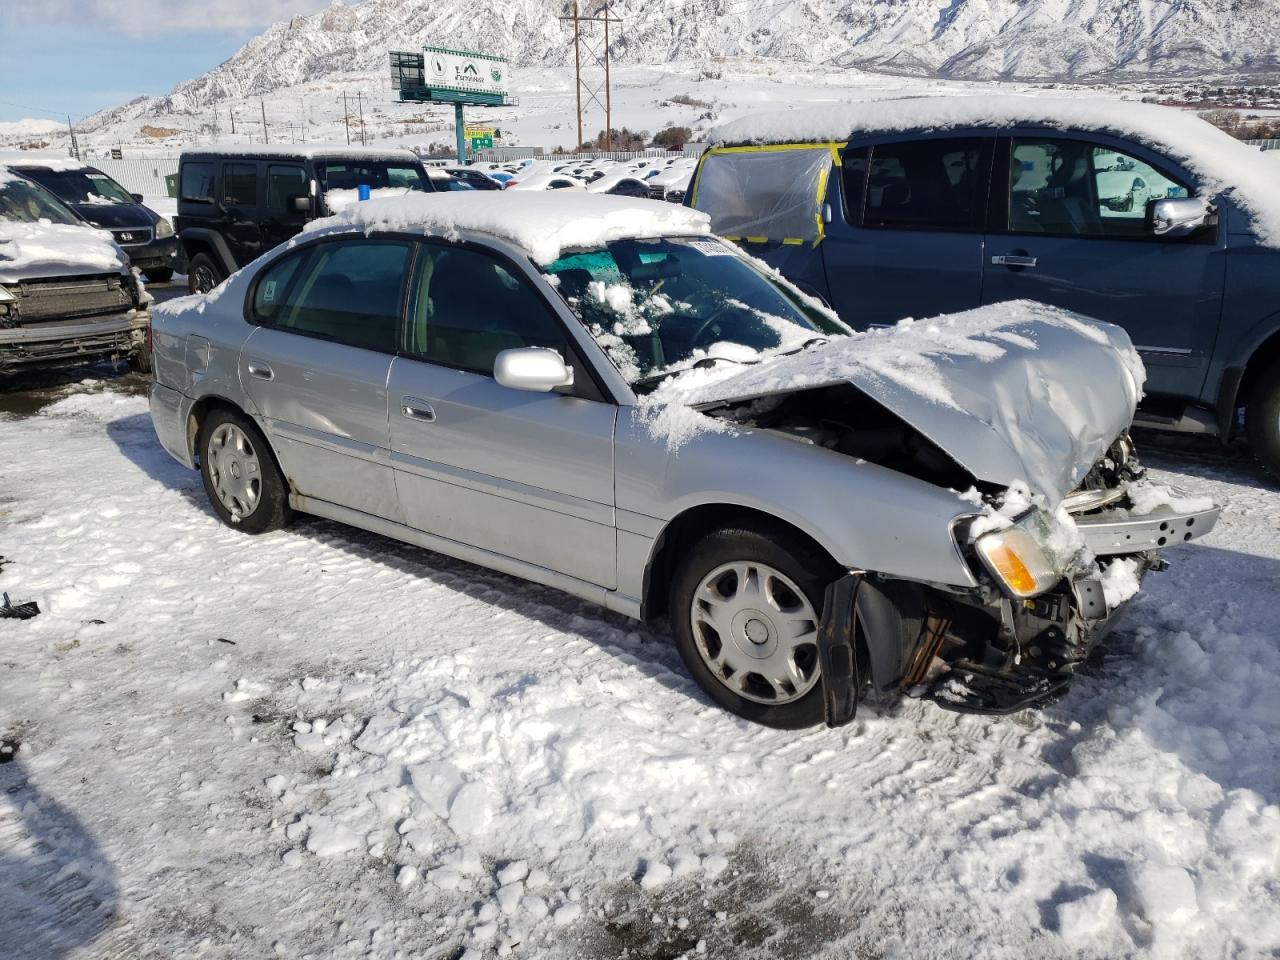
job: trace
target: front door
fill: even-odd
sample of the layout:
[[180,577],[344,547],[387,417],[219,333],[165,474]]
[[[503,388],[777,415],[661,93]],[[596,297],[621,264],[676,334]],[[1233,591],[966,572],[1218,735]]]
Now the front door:
[[392,520],[401,519],[389,454],[387,382],[399,335],[403,285],[412,246],[410,241],[360,237],[314,243],[284,255],[260,273],[252,292],[252,315],[258,326],[241,349],[239,376],[266,428],[291,489],[305,495]]
[[849,145],[842,156],[838,211],[834,210],[821,249],[833,308],[856,329],[892,323],[907,317],[922,318],[977,307],[981,302],[982,258],[993,136],[951,136]]
[[[614,523],[613,435],[617,406],[589,395],[587,371],[574,356],[559,318],[517,268],[481,248],[425,243],[419,249],[404,355],[395,359],[390,375],[391,445],[396,481],[406,522],[418,529],[611,589],[616,586],[616,537]],[[492,378],[494,360],[501,350],[528,346],[556,348],[574,368],[580,385],[565,392],[538,393],[504,388]]]
[[1044,136],[1017,136],[1002,139],[996,167],[1001,196],[996,200],[984,269],[983,301],[990,303],[1027,297],[1125,327],[1148,369],[1147,393],[1193,398],[1199,395],[1216,337],[1224,284],[1225,250],[1214,228],[1189,238],[1163,240],[1151,234],[1147,225],[1148,204],[1158,198],[1189,196],[1193,184],[1171,166],[1142,151],[1098,139],[1055,132]]
[[227,243],[237,270],[258,257],[263,251],[259,209],[260,189],[257,163],[252,160],[222,163],[222,190],[220,198],[220,230]]
[[307,213],[296,209],[294,203],[295,198],[309,198],[309,183],[305,169],[301,164],[285,163],[270,163],[266,165],[264,215],[261,223],[262,247],[264,252],[288,240],[300,232],[307,220]]

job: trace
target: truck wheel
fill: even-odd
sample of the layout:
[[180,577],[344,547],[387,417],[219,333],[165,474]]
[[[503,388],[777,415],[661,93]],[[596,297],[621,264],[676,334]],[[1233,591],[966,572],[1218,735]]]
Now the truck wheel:
[[839,569],[824,553],[780,526],[763,525],[723,528],[699,540],[680,562],[673,579],[669,610],[677,647],[689,673],[715,702],[741,717],[766,726],[792,730],[824,722],[817,636],[826,586],[839,575]]
[[204,487],[216,514],[227,525],[251,534],[258,534],[280,529],[292,520],[292,511],[288,503],[286,486],[264,437],[253,423],[240,412],[220,407],[212,411],[201,424],[197,444]]
[[1280,365],[1276,365],[1265,374],[1254,386],[1246,411],[1246,428],[1255,456],[1276,479],[1280,479]]
[[199,253],[190,259],[188,270],[188,280],[189,292],[193,294],[209,292],[221,282],[222,278],[221,273],[211,257],[204,253]]
[[144,271],[144,275],[148,283],[163,284],[169,282],[172,278],[174,274],[174,269],[169,266],[164,268],[152,268]]
[[144,374],[148,374],[152,372],[152,358],[150,350],[143,346],[134,353],[129,356],[128,361],[131,370]]

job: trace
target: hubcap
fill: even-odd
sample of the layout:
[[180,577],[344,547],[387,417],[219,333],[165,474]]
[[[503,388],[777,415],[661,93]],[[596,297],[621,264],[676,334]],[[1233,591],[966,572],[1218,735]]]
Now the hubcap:
[[211,435],[206,453],[210,478],[218,499],[234,519],[241,520],[253,514],[259,504],[261,493],[261,472],[258,456],[248,436],[237,425],[226,423],[217,427]]
[[739,696],[760,703],[776,705],[797,701],[811,690],[819,678],[817,642],[818,614],[798,586],[781,572],[765,564],[740,562],[722,565],[709,573],[699,585],[692,603],[691,618],[695,643],[704,663],[722,684]]

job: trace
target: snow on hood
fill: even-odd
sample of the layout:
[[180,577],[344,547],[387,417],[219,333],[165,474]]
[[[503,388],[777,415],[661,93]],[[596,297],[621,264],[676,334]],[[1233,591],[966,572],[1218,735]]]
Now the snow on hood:
[[1187,111],[1138,102],[1092,98],[1067,99],[1012,95],[983,96],[939,96],[861,102],[820,108],[752,114],[713,129],[707,140],[712,145],[844,141],[857,132],[892,132],[909,130],[1036,125],[1067,130],[1105,132],[1141,143],[1184,165],[1198,180],[1203,195],[1228,194],[1249,215],[1260,243],[1280,249],[1280,192],[1276,188],[1275,164],[1261,153]]
[[[651,429],[687,439],[694,407],[709,409],[724,403],[749,401],[844,382],[850,383],[919,430],[978,479],[1006,487],[1022,483],[1053,506],[1061,502],[1132,419],[1146,374],[1142,362],[1123,329],[1033,301],[1014,301],[927,320],[904,320],[894,327],[839,338],[790,355],[773,357],[751,366],[724,366],[691,371],[668,381],[643,402],[662,406],[650,420]],[[724,429],[723,424],[711,422],[704,429]]]
[[566,249],[598,247],[616,240],[709,234],[709,218],[702,212],[665,202],[581,193],[566,197],[563,192],[514,194],[507,191],[472,191],[449,194],[413,194],[402,197],[371,200],[346,207],[333,216],[312,221],[304,235],[350,225],[366,231],[418,231],[456,239],[463,230],[490,234],[523,247],[537,263],[551,263]]
[[0,219],[0,277],[11,275],[15,277],[70,275],[119,271],[125,268],[128,259],[109,233],[88,226],[39,222],[16,222]]
[[[345,209],[358,202],[370,202],[359,200],[358,189],[336,188],[324,192],[324,198],[325,206],[332,214]],[[413,191],[408,188],[392,188],[375,188],[370,190],[370,200],[379,200],[401,198]]]

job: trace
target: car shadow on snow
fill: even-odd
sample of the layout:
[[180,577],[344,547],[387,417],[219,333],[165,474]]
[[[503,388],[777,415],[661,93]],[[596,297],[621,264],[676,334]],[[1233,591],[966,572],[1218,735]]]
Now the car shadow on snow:
[[188,469],[174,459],[160,444],[156,436],[149,414],[136,414],[118,418],[106,423],[106,433],[124,456],[152,479],[177,492],[211,517],[216,516],[206,497],[199,472]]
[[118,884],[115,870],[99,845],[76,816],[33,784],[19,753],[14,760],[0,765],[0,846],[0,950],[16,949],[12,956],[30,960],[54,960],[76,954],[98,941],[117,921]]

